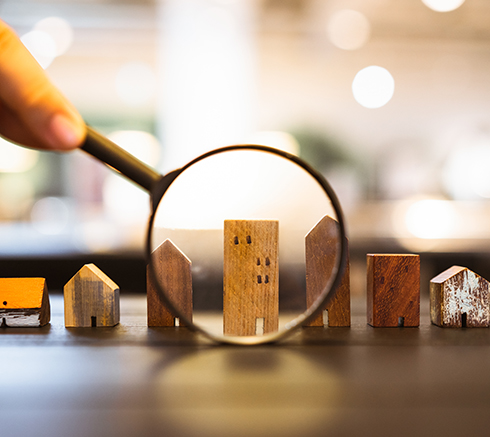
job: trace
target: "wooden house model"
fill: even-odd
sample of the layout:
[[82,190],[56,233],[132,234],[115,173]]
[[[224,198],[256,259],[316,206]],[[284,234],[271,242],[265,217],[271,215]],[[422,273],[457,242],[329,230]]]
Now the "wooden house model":
[[458,266],[453,266],[432,279],[430,282],[430,304],[431,322],[441,327],[489,327],[490,321],[490,315],[489,282],[485,279],[467,268]]
[[[191,262],[185,255],[171,240],[167,239],[152,252],[152,261],[159,284],[162,286],[167,296],[178,310],[190,321],[192,321],[193,306],[192,297],[192,285]],[[157,327],[185,326],[185,323],[175,314],[174,314],[160,298],[158,294],[158,290],[153,283],[148,266],[147,271],[147,308],[148,326]]]
[[[306,303],[308,309],[321,294],[331,277],[333,269],[338,261],[336,255],[339,242],[339,223],[327,214],[312,228],[305,238],[306,276]],[[349,261],[348,261],[339,287],[333,291],[334,295],[320,314],[304,326],[312,327],[316,326],[322,327],[326,324],[330,327],[349,327],[351,323]],[[328,320],[325,324],[323,312],[327,312]]]
[[279,302],[279,291],[278,242],[279,222],[274,220],[224,220],[224,274],[223,307],[223,326],[225,335],[249,336],[270,333],[278,330]]
[[50,320],[50,306],[46,281],[44,278],[0,278],[0,325],[6,327],[38,327],[46,325]]
[[420,256],[415,254],[367,254],[367,308],[368,324],[374,327],[418,327],[420,320]]
[[118,325],[120,316],[119,287],[97,267],[93,264],[86,264],[68,282],[64,288],[65,327],[108,327]]

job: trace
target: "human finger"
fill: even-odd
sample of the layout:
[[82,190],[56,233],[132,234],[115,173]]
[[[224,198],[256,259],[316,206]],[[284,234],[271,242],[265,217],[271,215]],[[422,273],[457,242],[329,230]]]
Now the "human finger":
[[79,113],[73,106],[50,81],[46,74],[15,34],[13,30],[0,20],[0,102],[3,109],[3,118],[0,122],[0,134],[13,141],[30,147],[46,149],[63,150],[69,150],[77,147],[82,143],[86,133],[86,127]]

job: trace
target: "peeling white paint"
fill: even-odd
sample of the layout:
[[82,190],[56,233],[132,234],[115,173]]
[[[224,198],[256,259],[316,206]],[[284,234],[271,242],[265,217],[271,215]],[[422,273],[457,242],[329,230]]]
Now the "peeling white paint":
[[5,315],[0,315],[0,325],[2,319],[5,319],[5,322],[8,327],[40,327],[40,313],[35,314],[25,315],[19,314],[11,315],[13,314]]
[[467,326],[488,326],[490,318],[489,301],[489,289],[487,281],[470,270],[465,269],[447,280],[444,286],[443,303],[443,312],[442,317],[444,325],[461,326],[461,314],[467,313]]

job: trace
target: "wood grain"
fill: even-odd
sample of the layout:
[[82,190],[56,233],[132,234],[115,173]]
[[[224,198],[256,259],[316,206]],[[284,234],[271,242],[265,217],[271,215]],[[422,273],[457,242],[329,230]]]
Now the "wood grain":
[[[338,261],[335,256],[338,252],[339,240],[339,229],[338,222],[327,215],[322,218],[312,229],[305,238],[306,276],[306,301],[308,309],[321,294],[332,275],[333,269]],[[349,261],[347,261],[347,265],[342,278],[341,284],[337,289],[332,291],[333,296],[328,304],[324,308],[328,315],[328,327],[349,327],[351,322],[350,287]],[[307,327],[324,326],[323,310],[319,315],[310,322],[304,325]]]
[[409,254],[367,254],[367,297],[368,305],[367,309],[368,323],[375,327],[419,327],[420,311],[420,260],[419,255]]
[[[154,264],[157,278],[164,289],[167,296],[181,313],[192,322],[193,305],[192,278],[191,269],[192,263],[185,255],[171,240],[167,239],[160,246],[156,248],[152,254],[152,261]],[[148,326],[157,327],[171,327],[176,326],[178,315],[172,313],[168,307],[159,299],[157,290],[150,276],[148,266],[147,271],[147,308]],[[179,326],[186,326],[184,321],[179,319],[178,322]]]
[[11,327],[38,327],[46,325],[50,320],[50,306],[47,286],[45,278],[0,278],[0,326]]
[[120,291],[118,286],[94,264],[86,264],[66,283],[64,289],[65,327],[108,327],[118,325],[120,317]]
[[224,294],[223,299],[224,335],[231,335],[246,336],[257,335],[256,326],[263,321],[263,334],[278,331],[279,299],[279,289],[278,242],[279,222],[274,220],[225,220],[224,225]]
[[488,281],[467,268],[458,266],[453,266],[430,280],[430,304],[431,322],[436,325],[442,327],[489,327],[490,321],[490,293]]

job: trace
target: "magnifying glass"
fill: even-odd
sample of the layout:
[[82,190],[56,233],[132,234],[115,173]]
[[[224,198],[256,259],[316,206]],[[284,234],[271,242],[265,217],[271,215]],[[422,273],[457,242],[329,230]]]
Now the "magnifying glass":
[[[152,299],[148,316],[173,326],[185,326],[200,333],[217,342],[250,345],[277,341],[320,315],[340,284],[347,261],[347,244],[342,211],[335,193],[322,175],[298,157],[278,149],[257,145],[238,145],[221,148],[203,154],[181,168],[163,176],[88,126],[87,137],[82,149],[124,175],[149,193],[151,206],[146,245],[148,261],[148,299]],[[321,266],[321,271],[312,269],[314,265]],[[304,250],[307,240],[311,250]],[[314,232],[320,225],[323,232]]]

